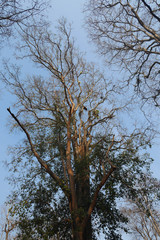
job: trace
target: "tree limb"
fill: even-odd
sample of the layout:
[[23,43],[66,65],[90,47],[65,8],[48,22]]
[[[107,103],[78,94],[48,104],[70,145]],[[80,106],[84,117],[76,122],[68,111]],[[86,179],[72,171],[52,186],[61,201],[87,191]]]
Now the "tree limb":
[[30,136],[28,132],[25,128],[20,122],[16,116],[11,112],[10,108],[7,108],[7,110],[13,118],[18,124],[23,131],[26,135],[31,148],[31,150],[34,155],[38,161],[41,165],[52,178],[58,185],[62,190],[69,200],[70,196],[70,192],[66,185],[64,184],[62,179],[60,178],[53,172],[45,161],[43,161],[35,149],[34,144],[33,144]]

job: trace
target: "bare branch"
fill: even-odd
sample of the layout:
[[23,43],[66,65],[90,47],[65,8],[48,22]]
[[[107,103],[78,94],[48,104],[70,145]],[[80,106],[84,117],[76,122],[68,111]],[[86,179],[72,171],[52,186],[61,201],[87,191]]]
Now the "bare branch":
[[88,30],[91,38],[97,46],[98,50],[105,58],[107,64],[119,65],[122,69],[130,75],[128,79],[129,84],[132,81],[135,86],[138,93],[141,93],[142,99],[144,103],[148,100],[152,102],[154,105],[159,107],[160,95],[156,93],[159,88],[159,58],[160,36],[159,27],[160,17],[159,15],[160,7],[157,1],[151,1],[149,2],[142,0],[137,1],[117,0],[108,1],[104,0],[100,1],[90,0],[85,8],[87,17]]

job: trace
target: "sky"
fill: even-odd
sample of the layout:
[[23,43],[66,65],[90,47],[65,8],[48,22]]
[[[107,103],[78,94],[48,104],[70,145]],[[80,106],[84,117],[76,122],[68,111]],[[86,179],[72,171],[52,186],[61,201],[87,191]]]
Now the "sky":
[[[94,46],[90,44],[87,37],[87,33],[83,26],[84,26],[84,15],[82,11],[85,0],[52,0],[51,2],[52,8],[49,10],[48,15],[51,22],[55,25],[58,19],[62,17],[66,17],[72,24],[73,28],[73,34],[77,41],[77,43],[81,50],[87,54],[87,58],[91,61],[97,61],[97,57]],[[0,83],[0,142],[0,154],[1,152],[0,162],[0,206],[2,206],[6,199],[6,198],[11,191],[12,190],[8,183],[6,179],[9,175],[8,169],[4,166],[3,162],[9,158],[7,151],[9,145],[14,145],[19,139],[19,135],[15,133],[10,133],[8,124],[9,120],[7,109],[14,101],[13,96],[9,93],[5,89],[1,82]],[[159,146],[160,140],[157,138],[154,145],[152,150],[150,151],[151,155],[155,160],[152,169],[156,177],[159,177],[160,163],[159,157],[160,155],[160,150]],[[11,47],[6,46],[0,50],[0,55],[1,57],[0,64],[2,64],[2,58],[5,57],[10,58],[13,60],[10,56],[10,52],[12,51]],[[129,240],[129,237],[124,236],[124,240]],[[103,237],[100,239],[103,240]],[[26,71],[28,70],[26,67]]]

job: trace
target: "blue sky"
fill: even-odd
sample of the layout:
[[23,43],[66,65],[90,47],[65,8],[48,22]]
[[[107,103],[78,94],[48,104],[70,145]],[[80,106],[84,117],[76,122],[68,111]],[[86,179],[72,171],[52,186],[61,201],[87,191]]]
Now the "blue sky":
[[[83,0],[67,0],[69,1],[63,0],[52,0],[51,5],[52,3],[52,8],[49,12],[49,17],[55,26],[57,20],[61,17],[66,17],[73,25],[73,33],[81,50],[84,52],[87,52],[87,56],[89,60],[93,61],[98,58],[94,53],[95,49],[93,45],[89,44],[87,37],[87,33],[83,27],[84,21],[84,15],[82,12],[84,3],[87,1]],[[0,82],[0,84],[0,125],[0,136],[1,134],[0,143],[0,153],[1,151],[0,164],[0,205],[4,205],[3,204],[7,196],[11,192],[11,188],[8,184],[6,178],[9,174],[7,168],[4,166],[3,161],[8,159],[9,157],[7,153],[7,149],[9,145],[15,144],[19,138],[19,135],[15,133],[9,133],[9,127],[7,126],[9,119],[8,113],[6,109],[13,104],[13,96],[9,93],[6,90]],[[159,177],[160,164],[159,155],[160,157],[159,139],[156,139],[152,150],[151,151],[151,155],[155,160],[152,169],[156,177]],[[7,46],[2,49],[0,53],[1,57],[10,57],[10,52]],[[124,236],[124,240],[127,239],[129,240],[129,237],[125,238]]]

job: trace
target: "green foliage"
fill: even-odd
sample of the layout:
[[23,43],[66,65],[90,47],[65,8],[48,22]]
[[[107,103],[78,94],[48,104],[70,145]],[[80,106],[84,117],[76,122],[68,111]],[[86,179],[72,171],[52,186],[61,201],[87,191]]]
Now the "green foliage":
[[[18,239],[47,239],[47,237],[53,237],[58,236],[62,239],[71,239],[71,216],[68,207],[67,199],[64,196],[62,192],[54,182],[48,177],[43,169],[39,171],[37,168],[37,173],[35,177],[35,171],[32,173],[32,166],[30,166],[30,174],[23,175],[23,184],[19,181],[20,188],[11,196],[12,200],[17,203],[15,212],[18,214],[21,220],[19,226],[19,234]],[[121,239],[121,235],[117,231],[121,229],[127,231],[123,224],[127,222],[127,218],[123,216],[118,207],[118,200],[122,199],[128,196],[132,198],[136,195],[136,190],[132,188],[135,184],[139,175],[142,175],[145,168],[149,169],[150,162],[146,156],[140,157],[137,150],[128,145],[128,149],[122,150],[114,150],[110,153],[110,158],[117,168],[113,175],[108,180],[103,189],[99,194],[97,203],[92,216],[93,235],[93,239],[96,239],[96,235],[101,232],[105,233],[106,239]],[[111,143],[111,140],[107,139],[97,144],[92,152],[88,157],[88,160],[77,164],[76,168],[80,177],[86,176],[82,170],[82,169],[86,168],[86,162],[90,167],[90,186],[91,198],[95,191],[97,183],[100,181],[103,173],[100,162],[104,160],[106,156],[106,150]],[[60,156],[57,154],[56,161],[49,163],[59,175],[63,177],[62,165],[59,159]],[[43,149],[41,155],[46,156],[49,152],[48,147],[43,147],[42,135],[36,140],[41,144],[37,146]],[[85,212],[83,208],[79,208],[75,214],[83,219]],[[111,166],[106,162],[105,168],[109,170]],[[45,134],[43,134],[43,138],[47,138]],[[85,203],[89,198],[84,200]],[[98,140],[96,137],[95,142]]]
[[[17,239],[30,239],[28,240],[37,239],[42,239],[46,240],[54,236],[55,237],[61,233],[61,239],[70,239],[71,233],[71,221],[68,207],[67,202],[65,198],[62,194],[58,194],[58,190],[56,184],[48,178],[44,176],[39,176],[40,181],[36,183],[33,181],[29,183],[26,181],[24,182],[28,185],[23,185],[20,191],[15,192],[12,197],[12,201],[16,201],[17,205],[16,205],[14,210],[18,215],[20,220],[19,225],[19,233]],[[28,191],[31,186],[32,190]]]

